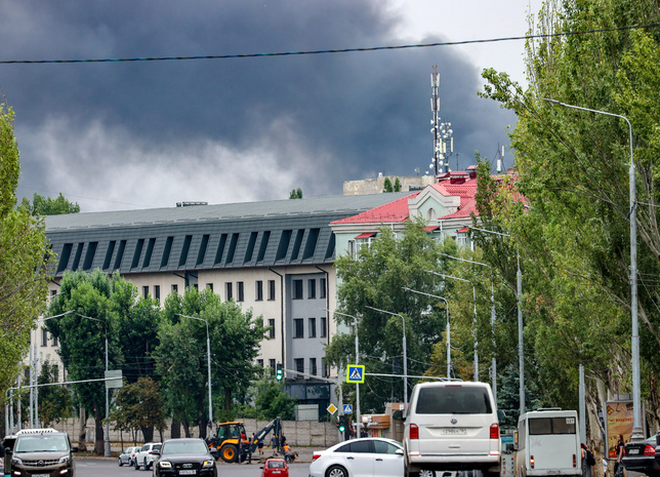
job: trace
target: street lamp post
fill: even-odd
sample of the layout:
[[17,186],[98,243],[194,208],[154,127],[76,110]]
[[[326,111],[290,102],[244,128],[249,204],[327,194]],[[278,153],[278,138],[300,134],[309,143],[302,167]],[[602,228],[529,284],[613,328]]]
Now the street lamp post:
[[479,366],[478,349],[477,326],[477,318],[476,295],[476,288],[474,284],[470,280],[458,277],[442,274],[438,272],[428,270],[427,272],[444,278],[448,278],[469,283],[473,289],[473,302],[474,324],[473,338],[474,340],[474,381],[479,381]]
[[408,288],[409,287],[402,287],[403,290],[433,298],[439,299],[444,301],[446,305],[447,323],[446,327],[447,355],[447,378],[450,379],[451,369],[451,336],[450,329],[449,310],[448,301],[444,297],[423,292]]
[[[331,313],[346,317],[353,318],[354,322],[355,332],[355,365],[359,364],[359,351],[358,328],[358,317],[340,312],[335,311]],[[356,385],[356,420],[358,435],[358,437],[361,437],[361,432],[360,428],[361,424],[360,405],[360,400],[359,383],[355,383]]]
[[208,405],[209,425],[211,429],[211,432],[213,432],[213,424],[212,401],[212,393],[211,370],[211,362],[209,325],[207,320],[199,317],[190,316],[176,313],[178,316],[192,319],[202,321],[206,324],[207,346],[207,353],[208,395]]
[[408,406],[408,399],[407,394],[408,390],[407,381],[407,361],[406,338],[406,333],[405,318],[403,315],[372,307],[366,305],[366,308],[394,316],[397,316],[401,318],[403,322],[403,363],[404,385],[404,408],[407,412]]
[[554,99],[540,98],[543,100],[561,106],[574,109],[623,119],[627,123],[629,130],[630,161],[629,166],[629,190],[630,252],[630,271],[632,338],[631,348],[632,354],[633,392],[633,421],[632,440],[640,440],[644,438],[641,422],[641,397],[638,316],[638,295],[637,272],[637,235],[636,212],[636,176],[633,152],[633,133],[630,121],[624,116],[600,110],[591,109],[564,103]]
[[494,293],[494,288],[493,267],[487,264],[442,253],[440,254],[444,256],[456,260],[481,266],[489,267],[491,274],[491,315],[490,320],[492,335],[493,352],[491,366],[491,375],[492,389],[495,401],[497,402],[497,360],[495,354],[496,345],[495,334],[495,327],[496,315]]
[[[518,326],[518,346],[519,368],[519,389],[520,411],[521,416],[525,411],[526,404],[525,401],[525,387],[524,364],[523,333],[523,324],[521,304],[522,290],[522,275],[520,267],[520,258],[519,251],[517,248],[517,255],[516,259],[517,267],[516,277],[517,287],[516,296],[517,304]],[[503,237],[511,237],[510,234],[483,229],[476,227],[469,227],[470,229]]]

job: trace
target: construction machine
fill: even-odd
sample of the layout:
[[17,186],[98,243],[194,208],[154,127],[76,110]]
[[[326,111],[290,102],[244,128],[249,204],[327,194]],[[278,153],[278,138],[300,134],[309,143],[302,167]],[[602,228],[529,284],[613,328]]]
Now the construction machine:
[[218,423],[215,431],[215,435],[205,440],[212,455],[217,459],[221,458],[225,462],[243,462],[248,454],[248,450],[251,444],[246,435],[244,425],[242,421],[229,421],[231,422]]

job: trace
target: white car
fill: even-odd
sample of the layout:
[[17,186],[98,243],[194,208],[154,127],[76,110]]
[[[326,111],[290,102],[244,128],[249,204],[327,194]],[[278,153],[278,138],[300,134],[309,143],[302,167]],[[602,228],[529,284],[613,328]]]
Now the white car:
[[146,443],[136,452],[134,460],[134,466],[135,470],[140,470],[141,466],[146,470],[152,467],[153,463],[157,456],[153,454],[153,450],[160,450],[162,446],[162,443]]
[[414,386],[405,422],[403,445],[406,459],[406,475],[428,477],[443,475],[444,471],[461,471],[480,470],[484,477],[499,477],[501,452],[498,413],[489,384],[479,382],[443,381],[420,383]]
[[140,447],[127,447],[118,457],[118,464],[120,467],[124,465],[133,466],[133,457],[135,453]]
[[394,476],[401,477],[404,473],[404,451],[400,443],[392,439],[380,438],[361,438],[339,443],[323,451],[314,451],[313,460],[309,469],[309,477],[368,477],[376,476],[385,477]]

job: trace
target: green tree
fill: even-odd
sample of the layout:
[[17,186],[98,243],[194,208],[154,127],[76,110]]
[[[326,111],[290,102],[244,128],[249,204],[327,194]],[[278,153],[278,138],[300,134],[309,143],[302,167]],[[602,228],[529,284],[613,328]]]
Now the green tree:
[[[38,401],[39,417],[45,427],[50,427],[53,422],[59,422],[63,419],[71,418],[71,412],[73,408],[73,402],[70,391],[65,387],[60,385],[54,385],[52,386],[44,386],[39,388]],[[52,362],[47,358],[41,365],[41,369],[38,378],[38,384],[54,383],[58,382],[58,366]]]
[[134,437],[137,431],[141,431],[146,442],[153,440],[153,428],[159,429],[161,441],[162,439],[162,431],[166,429],[165,418],[165,405],[160,392],[159,384],[149,377],[140,377],[135,383],[127,384],[120,388],[116,396],[115,407],[109,418],[115,424],[115,428],[132,432]]
[[397,176],[395,179],[394,185],[394,189],[393,187],[394,192],[398,192],[401,191],[402,186],[399,178]]
[[54,199],[42,196],[34,192],[32,205],[27,198],[23,198],[18,207],[21,210],[33,216],[42,216],[68,214],[80,212],[80,207],[77,203],[73,203],[67,200],[60,191],[58,198]]
[[393,192],[394,190],[391,180],[388,176],[384,180],[383,188],[383,192],[386,193]]
[[53,255],[47,246],[43,221],[15,209],[16,203],[15,193],[20,172],[19,152],[14,134],[14,113],[6,104],[0,102],[0,332],[3,336],[0,340],[0,356],[3,356],[5,365],[0,368],[0,390],[4,399],[4,391],[14,383],[21,369],[21,361],[28,349],[31,331],[35,325],[35,321],[45,308],[47,294],[48,262]]
[[[628,164],[630,160],[629,127],[621,119],[576,110],[549,103],[544,98],[625,116],[631,120],[638,187],[637,197],[640,337],[644,372],[643,392],[646,397],[657,396],[658,352],[660,348],[660,315],[657,311],[658,286],[653,277],[659,273],[660,238],[657,233],[658,193],[654,187],[659,148],[658,78],[647,70],[658,60],[660,35],[654,31],[632,31],[628,26],[658,22],[660,9],[655,1],[568,0],[561,3],[547,2],[538,17],[535,32],[549,36],[528,42],[527,70],[530,84],[526,91],[503,73],[487,70],[483,74],[488,81],[484,95],[515,111],[519,119],[515,130],[510,133],[518,174],[508,186],[479,182],[479,187],[488,186],[479,202],[481,218],[513,235],[511,241],[475,234],[488,262],[500,266],[504,276],[510,277],[511,259],[502,255],[503,250],[515,248],[520,254],[524,276],[525,354],[532,384],[549,393],[549,402],[577,406],[578,364],[584,364],[587,377],[587,405],[593,414],[606,397],[603,391],[630,392],[630,347],[629,229]],[[607,30],[596,34],[557,37],[555,32]],[[657,414],[656,406],[648,406],[653,414]],[[519,204],[523,195],[527,206]]]
[[[221,399],[221,409],[226,413],[231,412],[235,400],[246,395],[251,382],[256,375],[257,369],[253,362],[257,355],[264,332],[262,317],[254,318],[251,311],[242,311],[239,305],[232,301],[224,302],[210,290],[199,291],[191,287],[183,296],[171,295],[166,302],[164,314],[167,318],[163,320],[159,333],[160,343],[154,354],[159,371],[163,377],[166,395],[173,412],[190,419],[192,401],[195,406],[195,419],[200,427],[200,435],[205,436],[208,421],[207,408],[208,404],[205,384],[207,379],[206,324],[198,320],[182,317],[177,314],[198,317],[208,322],[212,359],[212,384]],[[180,392],[180,382],[186,382],[191,396],[183,402],[172,394]],[[174,347],[185,348],[188,354],[184,360]]]
[[289,199],[302,199],[303,197],[303,192],[301,188],[296,188],[298,189],[293,189],[290,194]]
[[284,420],[291,420],[295,419],[295,407],[297,399],[289,397],[286,392],[284,381],[276,381],[273,376],[267,375],[258,380],[255,384],[255,398],[254,405],[256,409],[258,419],[271,420],[277,417]]
[[[49,311],[50,316],[63,315],[46,321],[46,327],[58,340],[60,344],[59,354],[71,380],[82,380],[103,378],[105,369],[105,340],[107,336],[108,347],[109,369],[113,369],[122,364],[122,355],[116,342],[115,325],[112,315],[111,295],[113,288],[113,279],[97,270],[88,274],[81,271],[65,273],[60,282],[60,293],[52,300]],[[89,383],[73,385],[76,402],[94,416],[96,433],[95,438],[95,453],[100,456],[103,452],[103,420],[105,416],[105,387],[103,383]]]
[[[408,373],[422,375],[427,371],[433,345],[442,340],[446,322],[444,305],[437,300],[402,290],[404,286],[426,293],[439,294],[436,277],[426,271],[446,271],[449,265],[439,252],[455,252],[455,244],[448,242],[443,249],[424,231],[424,223],[416,221],[409,223],[398,238],[388,228],[383,228],[369,248],[361,248],[357,259],[346,255],[338,258],[335,262],[339,281],[338,294],[338,311],[358,318],[360,358],[360,364],[364,364],[370,372],[388,374],[403,374],[402,350],[403,320],[399,317],[372,310],[367,307],[376,308],[403,315],[405,319],[407,343]],[[403,403],[402,382],[400,378],[395,379],[383,378],[373,379],[367,376],[366,381],[370,392],[361,397],[361,406],[365,411],[382,412],[385,403],[397,399]],[[342,368],[355,361],[355,350],[354,319],[336,315],[338,322],[350,328],[352,333],[341,333],[333,337],[326,351],[326,358],[330,364]],[[354,386],[346,387],[344,398],[347,403]]]

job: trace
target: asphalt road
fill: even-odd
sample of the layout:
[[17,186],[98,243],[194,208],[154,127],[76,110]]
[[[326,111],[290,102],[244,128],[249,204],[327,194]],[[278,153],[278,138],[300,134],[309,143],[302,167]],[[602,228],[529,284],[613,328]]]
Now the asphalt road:
[[[116,459],[88,458],[79,458],[77,461],[77,477],[149,477],[152,475],[151,471],[137,471],[131,467],[124,466],[119,468]],[[261,473],[260,465],[256,462],[249,465],[217,463],[218,477],[260,477]],[[308,477],[309,463],[294,463],[289,465],[290,473],[290,477]]]

